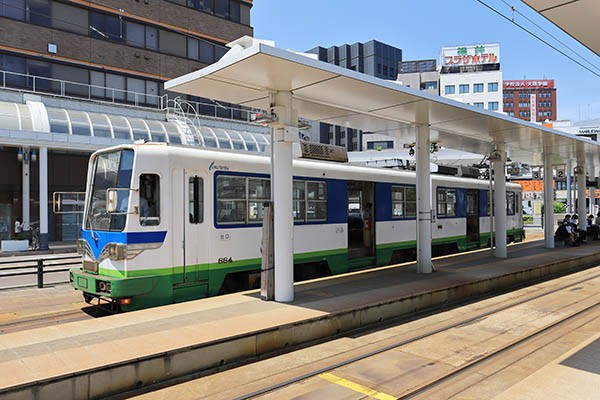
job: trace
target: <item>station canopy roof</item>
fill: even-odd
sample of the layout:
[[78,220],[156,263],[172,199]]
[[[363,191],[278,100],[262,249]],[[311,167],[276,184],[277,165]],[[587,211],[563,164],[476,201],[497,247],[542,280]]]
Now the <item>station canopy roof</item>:
[[600,56],[600,37],[597,30],[598,17],[600,16],[600,2],[597,0],[521,0],[526,4],[546,18],[596,54]]
[[317,60],[307,55],[277,48],[270,42],[244,37],[229,44],[232,49],[215,64],[166,82],[165,89],[219,100],[265,110],[269,108],[269,93],[276,91],[292,91],[293,105],[301,118],[393,136],[408,144],[415,141],[415,124],[431,124],[431,141],[437,140],[443,147],[480,154],[490,153],[495,141],[505,143],[508,155],[513,160],[534,165],[542,165],[544,150],[553,153],[553,164],[563,163],[567,159],[585,161],[590,172],[595,173],[594,168],[599,166],[600,145],[587,139],[510,117],[500,113],[479,109],[470,105],[416,90],[392,81],[384,80]]

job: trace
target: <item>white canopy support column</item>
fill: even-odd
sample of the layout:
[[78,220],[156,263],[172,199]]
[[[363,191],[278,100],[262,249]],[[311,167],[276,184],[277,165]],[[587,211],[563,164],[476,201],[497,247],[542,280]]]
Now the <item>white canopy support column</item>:
[[24,226],[24,230],[30,230],[30,156],[28,147],[23,149],[22,168],[22,217]]
[[40,208],[39,212],[40,218],[40,235],[39,250],[48,250],[48,151],[47,147],[39,147],[39,204]]
[[272,149],[271,170],[272,196],[274,211],[274,291],[275,301],[282,302],[291,302],[294,298],[293,229],[293,212],[292,208],[293,180],[292,168],[293,152],[292,147],[293,141],[298,139],[297,132],[292,105],[292,92],[281,91],[271,95],[271,111],[277,116],[277,121],[272,124]]
[[506,176],[505,172],[506,156],[505,147],[504,143],[496,143],[496,156],[493,160],[494,184],[494,214],[495,242],[496,248],[495,253],[495,257],[500,258],[507,258],[507,226],[506,221],[507,217],[506,206]]
[[566,162],[566,174],[567,208],[567,213],[572,213],[573,211],[572,196],[572,161],[573,160],[569,159]]
[[553,194],[554,190],[553,181],[552,156],[551,152],[544,152],[543,188],[544,204],[544,229],[545,247],[550,249],[554,247],[554,198]]
[[431,259],[431,218],[432,214],[431,205],[430,153],[430,128],[428,124],[419,124],[416,128],[416,183],[417,205],[417,273],[429,273],[433,272],[433,267]]
[[585,163],[579,163],[578,167],[576,168],[577,188],[577,212],[579,219],[579,230],[586,230],[586,224],[587,226],[586,217],[586,180]]

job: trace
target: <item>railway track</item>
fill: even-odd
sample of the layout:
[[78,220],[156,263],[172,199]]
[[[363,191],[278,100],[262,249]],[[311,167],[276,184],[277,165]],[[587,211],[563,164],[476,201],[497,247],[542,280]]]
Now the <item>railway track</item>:
[[81,309],[56,312],[42,316],[21,318],[8,322],[0,322],[0,335],[44,327],[67,323],[106,316],[112,314],[108,311],[99,307],[91,306],[85,304]]
[[[505,363],[497,370],[508,370],[513,363],[544,346],[550,340],[555,340],[560,351],[564,351],[563,335],[593,320],[600,328],[600,270],[596,268],[499,296],[403,324],[384,327],[335,340],[231,369],[202,375],[177,382],[163,382],[152,388],[115,397],[122,398],[137,395],[142,399],[193,398],[225,399],[329,398],[377,398],[381,399],[412,398],[447,398],[457,385],[456,381],[469,385],[481,381],[499,360]],[[523,356],[524,348],[529,348],[528,353]],[[524,365],[535,365],[531,361]],[[515,376],[522,375],[522,369]]]
[[[600,282],[600,274],[595,274],[589,277],[544,292],[473,316],[430,331],[351,358],[263,388],[234,398],[240,400],[259,398],[284,388],[303,383],[311,378],[319,377],[347,388],[353,388],[360,392],[362,386],[362,393],[372,397],[384,399],[406,399],[418,397],[427,398],[427,392],[448,381],[506,352],[572,320],[600,309],[600,294],[595,296],[595,301],[580,309],[557,319],[553,322],[509,342],[482,356],[477,357],[433,379],[424,382],[399,395],[386,394],[340,377],[331,372],[361,361],[367,361],[375,356],[439,335],[446,333],[454,329],[469,325],[516,307],[549,296],[556,295],[567,290],[581,290],[581,285],[594,280]],[[374,391],[369,395],[368,390]]]

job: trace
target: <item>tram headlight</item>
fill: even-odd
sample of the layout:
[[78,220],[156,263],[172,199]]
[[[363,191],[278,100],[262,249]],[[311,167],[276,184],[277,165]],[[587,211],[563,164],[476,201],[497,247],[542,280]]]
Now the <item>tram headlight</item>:
[[109,258],[114,261],[124,260],[126,258],[127,250],[127,249],[125,244],[114,243],[110,243],[106,246],[108,246],[108,250]]
[[77,253],[81,255],[85,255],[85,245],[86,243],[84,239],[78,239],[76,243],[76,249]]

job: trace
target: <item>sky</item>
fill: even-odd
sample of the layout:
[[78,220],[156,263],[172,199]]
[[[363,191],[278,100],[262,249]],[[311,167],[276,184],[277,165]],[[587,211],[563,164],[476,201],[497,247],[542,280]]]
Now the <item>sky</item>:
[[[251,17],[255,38],[274,40],[279,48],[305,51],[318,46],[327,47],[358,42],[364,42],[375,39],[403,50],[403,60],[435,58],[439,61],[440,48],[446,46],[493,43],[500,43],[501,68],[504,80],[521,79],[554,79],[557,90],[557,119],[577,121],[596,118],[600,118],[600,77],[591,73],[514,25],[475,0],[295,0],[254,0]],[[600,75],[600,58],[518,0],[481,0],[509,17],[511,13],[510,5],[567,45],[574,53],[540,30],[518,13],[514,13],[515,22],[519,23],[586,65]],[[590,62],[592,66],[580,59],[578,55]]]

